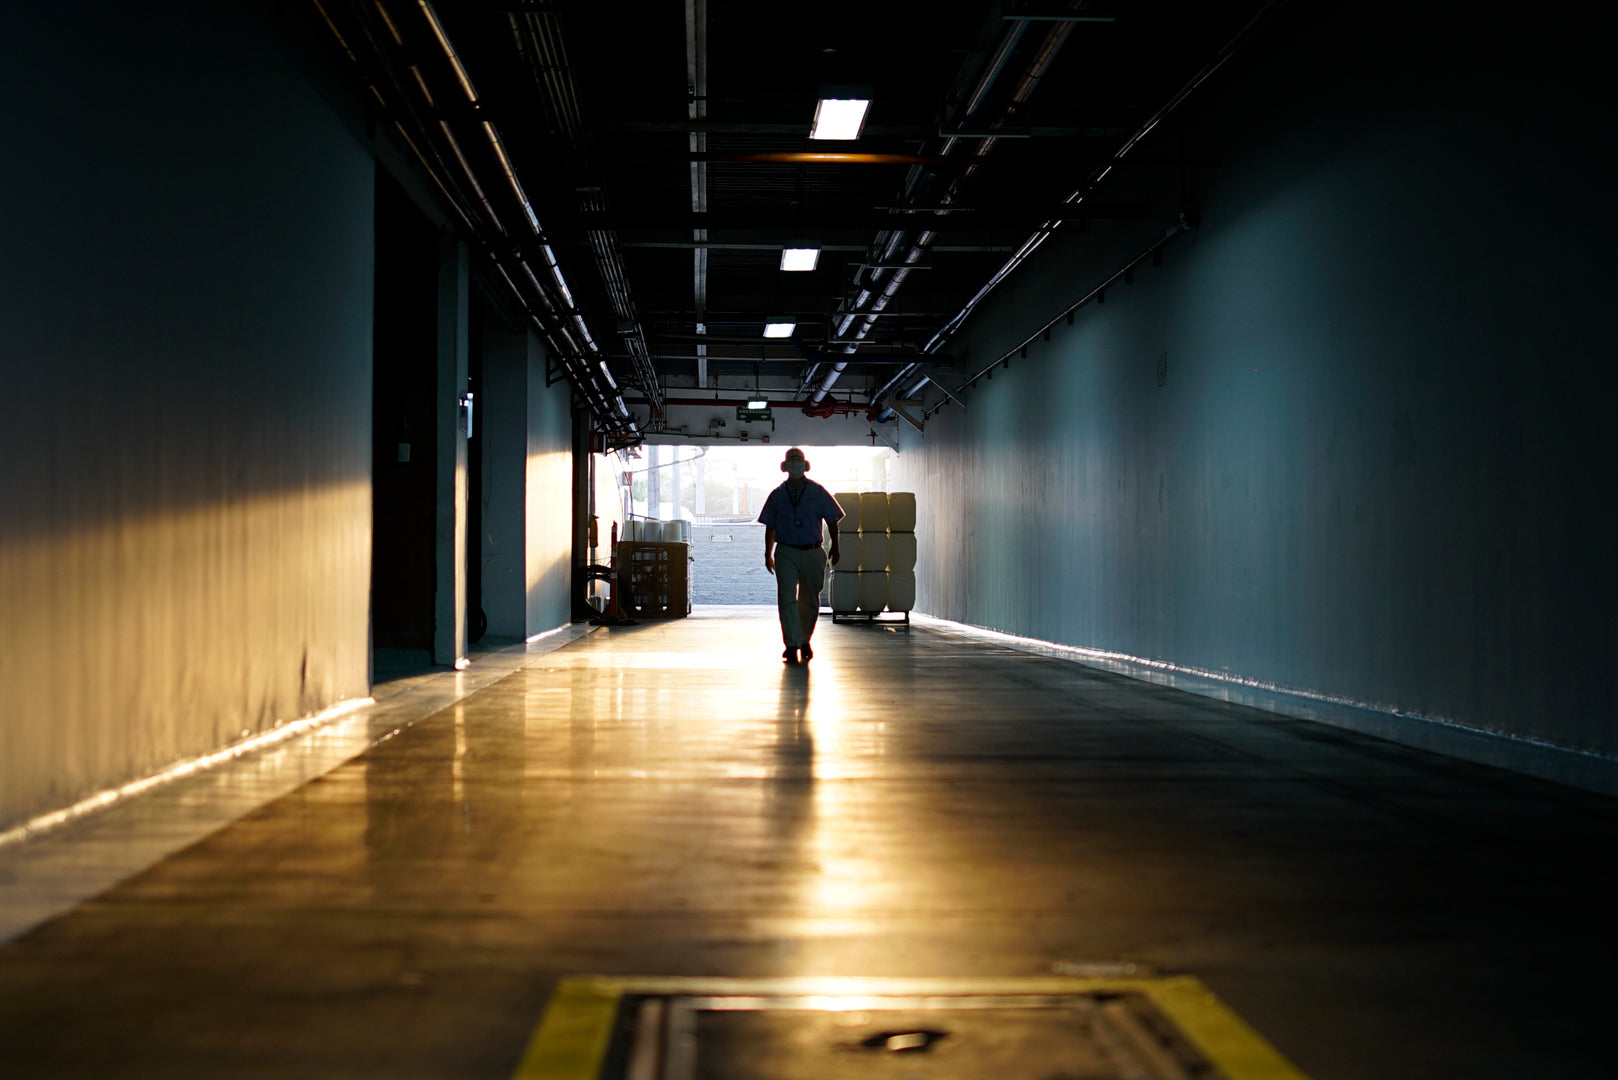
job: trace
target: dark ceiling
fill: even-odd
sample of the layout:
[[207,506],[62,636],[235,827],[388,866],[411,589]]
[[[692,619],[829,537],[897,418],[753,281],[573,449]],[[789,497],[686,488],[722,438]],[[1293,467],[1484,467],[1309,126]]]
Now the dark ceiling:
[[[1108,219],[1174,216],[1172,176],[1211,165],[1161,136],[1143,139],[1185,90],[1229,54],[1278,2],[1188,3],[1183,0],[1007,0],[1003,3],[878,0],[767,4],[749,0],[674,0],[629,4],[528,0],[308,0],[329,40],[365,87],[382,129],[427,176],[445,212],[477,240],[484,269],[540,326],[558,374],[566,374],[618,442],[658,428],[664,403],[762,387],[775,406],[878,415],[937,375],[934,394],[949,389],[948,341],[964,314],[1030,239]],[[861,137],[847,143],[808,139],[816,99],[826,87],[866,87],[872,102]],[[781,248],[791,242],[821,247],[813,272],[780,271]],[[791,339],[762,337],[768,316],[796,319]]]

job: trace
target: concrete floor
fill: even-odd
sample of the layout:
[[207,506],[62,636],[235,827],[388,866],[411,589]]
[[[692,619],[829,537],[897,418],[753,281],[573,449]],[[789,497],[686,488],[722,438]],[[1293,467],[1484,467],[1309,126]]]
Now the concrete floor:
[[1076,961],[1122,960],[1197,976],[1312,1078],[1613,1077],[1618,1066],[1613,984],[1617,801],[1150,685],[930,627],[820,626],[810,669],[784,667],[771,609],[702,609],[692,619],[599,631],[548,654],[0,948],[0,1075],[9,1077],[502,1078],[510,1075],[557,979],[569,975],[1035,976]]

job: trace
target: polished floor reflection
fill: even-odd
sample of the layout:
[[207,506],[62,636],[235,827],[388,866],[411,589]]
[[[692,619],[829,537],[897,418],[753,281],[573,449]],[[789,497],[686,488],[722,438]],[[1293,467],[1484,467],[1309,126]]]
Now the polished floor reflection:
[[689,619],[600,631],[545,656],[0,949],[0,1074],[9,1077],[508,1077],[557,979],[570,975],[1035,976],[1106,960],[1195,975],[1314,1078],[1609,1076],[1618,1051],[1607,972],[1618,955],[1612,918],[1618,802],[1151,685],[929,627],[820,626],[809,668],[782,666],[773,609],[719,609]]

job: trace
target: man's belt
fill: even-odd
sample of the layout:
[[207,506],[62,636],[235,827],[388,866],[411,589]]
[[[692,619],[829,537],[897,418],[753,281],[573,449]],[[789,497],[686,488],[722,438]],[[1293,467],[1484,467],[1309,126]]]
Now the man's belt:
[[796,544],[792,543],[780,542],[780,546],[788,547],[800,550],[811,550],[819,548],[821,545],[818,543]]

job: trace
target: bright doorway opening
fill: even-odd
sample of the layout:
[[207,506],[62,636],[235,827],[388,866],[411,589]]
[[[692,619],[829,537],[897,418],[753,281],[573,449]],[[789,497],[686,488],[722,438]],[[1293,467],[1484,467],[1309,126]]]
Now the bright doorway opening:
[[[775,582],[764,566],[763,527],[755,522],[767,495],[786,478],[780,468],[787,446],[770,444],[753,446],[644,445],[639,458],[626,463],[621,472],[620,497],[624,520],[686,521],[690,523],[692,603],[774,606]],[[889,490],[896,455],[884,446],[804,446],[811,468],[808,475],[835,494]]]

